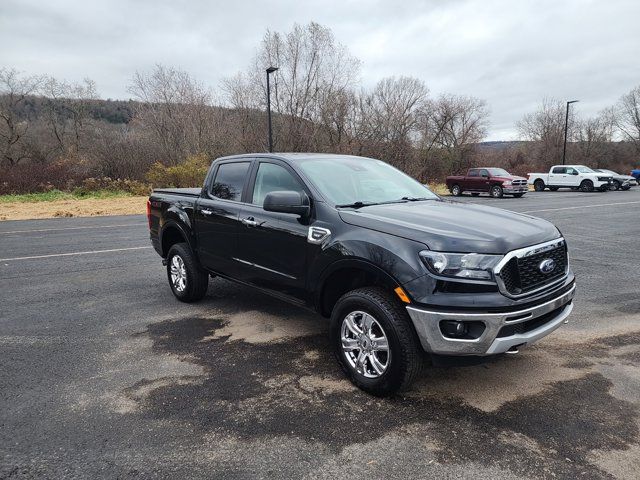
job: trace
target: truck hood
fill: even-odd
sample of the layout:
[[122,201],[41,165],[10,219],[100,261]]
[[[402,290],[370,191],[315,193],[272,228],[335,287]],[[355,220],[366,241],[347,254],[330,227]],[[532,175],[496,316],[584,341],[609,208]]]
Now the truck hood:
[[523,177],[512,175],[508,175],[510,176],[495,176],[491,177],[492,180],[509,181],[518,180],[522,180],[526,181],[527,179]]
[[368,206],[357,210],[340,210],[339,214],[346,223],[424,243],[430,250],[469,253],[486,253],[503,254],[509,251],[555,239],[560,237],[560,233],[554,225],[542,219],[497,208],[445,200],[430,200],[415,202]]

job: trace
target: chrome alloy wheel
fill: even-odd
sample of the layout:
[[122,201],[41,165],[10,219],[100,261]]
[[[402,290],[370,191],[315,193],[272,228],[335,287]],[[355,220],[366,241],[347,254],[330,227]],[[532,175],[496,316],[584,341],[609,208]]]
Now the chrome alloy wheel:
[[350,366],[366,378],[377,378],[384,374],[390,363],[390,353],[388,340],[384,331],[381,326],[374,317],[364,311],[355,311],[348,314],[343,320],[341,328],[341,343],[343,352]]
[[182,292],[186,289],[187,279],[187,275],[186,270],[183,259],[178,255],[174,255],[171,260],[170,273],[171,277],[171,281],[174,287],[178,292]]

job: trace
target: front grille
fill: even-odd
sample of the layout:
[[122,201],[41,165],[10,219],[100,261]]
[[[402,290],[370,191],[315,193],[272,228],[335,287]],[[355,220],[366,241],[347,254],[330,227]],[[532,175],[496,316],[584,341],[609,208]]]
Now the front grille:
[[[501,270],[499,274],[504,284],[506,291],[514,295],[520,295],[535,290],[564,276],[566,272],[568,262],[566,244],[564,243],[552,249],[521,258],[515,257],[510,260]],[[552,259],[555,263],[555,267],[550,273],[543,273],[540,269],[540,264],[546,259]]]
[[497,336],[498,338],[506,337],[518,334],[523,334],[536,329],[544,325],[556,317],[567,305],[566,304],[552,311],[533,319],[518,323],[504,326],[500,330]]
[[525,185],[527,184],[527,180],[513,180],[512,183],[512,185]]

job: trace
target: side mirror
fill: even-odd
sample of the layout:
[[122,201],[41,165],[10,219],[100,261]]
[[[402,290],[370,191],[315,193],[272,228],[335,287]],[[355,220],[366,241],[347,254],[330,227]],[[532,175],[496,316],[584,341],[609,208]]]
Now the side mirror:
[[310,204],[309,199],[305,193],[294,191],[274,191],[267,194],[264,200],[263,205],[264,210],[274,212],[294,214],[304,217],[309,215],[310,211]]

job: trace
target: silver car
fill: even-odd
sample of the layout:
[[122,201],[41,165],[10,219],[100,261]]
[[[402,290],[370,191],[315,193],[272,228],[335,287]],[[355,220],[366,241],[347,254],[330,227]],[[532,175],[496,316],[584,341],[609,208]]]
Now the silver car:
[[594,169],[594,171],[607,174],[613,176],[613,184],[611,185],[611,189],[616,190],[629,190],[633,186],[638,184],[637,180],[633,176],[627,175],[619,174],[611,170],[605,169]]

